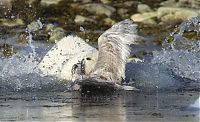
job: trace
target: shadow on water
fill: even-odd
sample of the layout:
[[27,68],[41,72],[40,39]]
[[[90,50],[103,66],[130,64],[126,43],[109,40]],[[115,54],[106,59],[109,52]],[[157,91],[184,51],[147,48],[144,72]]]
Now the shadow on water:
[[97,95],[111,95],[116,92],[118,91],[113,87],[111,86],[100,85],[96,86],[98,85],[82,85],[81,88],[81,93],[88,96]]

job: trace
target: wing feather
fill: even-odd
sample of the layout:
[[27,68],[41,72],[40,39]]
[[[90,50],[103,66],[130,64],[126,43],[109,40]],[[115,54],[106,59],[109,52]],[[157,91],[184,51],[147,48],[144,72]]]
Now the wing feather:
[[130,52],[129,45],[132,44],[137,43],[137,40],[139,36],[137,34],[137,25],[132,23],[134,22],[128,19],[114,25],[109,29],[102,34],[98,39],[99,53],[96,65],[92,74],[90,75],[94,76],[99,77],[106,80],[111,81],[118,83],[120,83],[123,77],[124,79],[125,77],[125,66],[128,55],[129,57]]

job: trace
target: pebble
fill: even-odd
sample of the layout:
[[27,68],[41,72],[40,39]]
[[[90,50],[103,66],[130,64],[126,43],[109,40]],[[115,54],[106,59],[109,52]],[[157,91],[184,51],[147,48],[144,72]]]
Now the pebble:
[[117,14],[118,14],[123,17],[127,14],[128,10],[129,9],[121,8],[117,10]]
[[41,5],[48,6],[53,4],[57,4],[61,1],[63,0],[41,0]]
[[153,10],[146,4],[139,4],[137,7],[137,11],[140,13],[151,12]]
[[56,28],[50,29],[52,30],[48,33],[50,37],[49,36],[48,42],[53,43],[55,43],[61,39],[66,36],[65,31],[64,29],[59,27],[54,27]]
[[110,4],[111,2],[111,0],[102,0],[100,1],[104,4]]
[[8,11],[12,9],[12,2],[11,4],[12,0],[0,0],[0,17],[2,17],[8,14],[10,12]]
[[166,0],[168,1],[164,1],[160,3],[161,6],[170,7],[177,7],[188,8],[199,9],[200,7],[200,0],[177,0],[179,1],[175,0]]
[[85,3],[89,3],[93,1],[91,0],[83,0],[80,2]]
[[31,32],[32,32],[42,29],[43,26],[40,20],[36,20],[38,21],[34,21],[27,25],[27,29]]
[[86,22],[97,23],[95,20],[90,18],[79,15],[76,15],[75,19],[73,20],[78,24],[84,24]]
[[134,1],[127,1],[123,3],[125,5],[123,6],[129,7],[133,6],[136,2]]
[[[147,12],[145,13],[141,13],[143,14],[138,13],[131,16],[131,19],[136,22],[143,22],[146,24],[148,24],[144,22],[147,22],[147,20],[152,19],[157,18],[157,12]],[[154,20],[152,20],[152,21],[153,21]]]
[[111,26],[115,24],[116,22],[110,18],[106,18],[104,19],[103,20],[105,25]]
[[24,23],[22,19],[17,18],[17,19],[10,21],[12,20],[6,19],[1,19],[1,23],[3,26],[14,27],[24,25]]
[[163,21],[175,20],[179,19],[184,21],[190,18],[198,16],[200,14],[196,11],[191,9],[182,8],[166,7],[161,7],[157,10],[158,14],[158,18],[160,18],[162,22]]
[[21,32],[16,39],[17,44],[18,43],[22,43],[22,44],[27,42],[28,35],[29,34],[25,32]]
[[105,15],[109,17],[117,10],[113,7],[108,5],[97,3],[89,3],[87,4],[83,4],[85,5],[80,6],[81,8],[87,10],[89,12],[99,15]]

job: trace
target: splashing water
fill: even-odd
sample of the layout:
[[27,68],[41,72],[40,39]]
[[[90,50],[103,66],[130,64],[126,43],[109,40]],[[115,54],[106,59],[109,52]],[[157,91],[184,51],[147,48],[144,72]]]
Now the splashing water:
[[32,40],[33,42],[32,37],[32,32],[34,32],[38,30],[43,28],[43,24],[42,23],[39,19],[35,22],[33,22],[29,25],[28,26],[26,29],[26,31],[27,31],[29,36],[28,37],[28,43],[32,50],[33,57],[35,57],[36,56],[35,49],[34,45],[32,45]]
[[[167,50],[163,50],[160,52],[154,52],[153,56],[154,56],[152,63],[161,63],[167,66],[172,69],[175,74],[184,78],[188,78],[195,81],[200,81],[200,38],[196,38],[199,40],[194,40],[184,37],[184,33],[187,32],[196,32],[196,36],[199,37],[200,27],[200,16],[197,17],[189,20],[190,21],[184,22],[179,26],[179,27],[177,32],[173,32],[170,36],[173,37],[174,40],[172,41],[170,45],[171,49],[167,48]],[[163,42],[166,43],[167,39]]]
[[[177,88],[185,86],[190,88],[199,87],[200,75],[200,41],[198,37],[200,30],[200,17],[197,17],[181,24],[178,29],[171,33],[169,37],[163,42],[163,49],[160,51],[153,51],[153,55],[149,58],[148,55],[144,61],[145,62],[132,63],[128,63],[126,67],[126,80],[129,81],[131,80],[133,85],[141,89],[148,89],[152,88],[154,89]],[[31,34],[37,30],[42,28],[43,24],[39,20],[32,26],[28,26],[27,31],[29,34],[28,41],[28,45],[24,45],[18,48],[19,51],[10,58],[0,57],[0,90],[8,91],[12,90],[16,91],[30,89],[44,89],[52,91],[53,90],[66,90],[69,86],[69,82],[63,82],[59,80],[54,77],[46,76],[44,77],[37,68],[38,64],[42,58],[45,54],[52,46],[51,44],[44,44],[40,42],[33,42]],[[193,31],[197,33],[197,40],[194,40],[184,37],[184,32],[191,32]],[[169,41],[170,37],[174,39],[170,43]]]
[[[200,42],[199,38],[200,26],[200,16],[199,16],[186,21],[188,22],[183,22],[175,31],[170,34],[163,43],[163,49],[160,51],[153,51],[153,55],[150,60],[145,60],[144,62],[135,64],[128,64],[127,69],[129,69],[127,72],[127,79],[134,79],[134,84],[138,87],[145,89],[151,88],[156,89],[170,88],[170,89],[174,88],[176,89],[181,87],[187,89],[200,89],[199,85],[200,79]],[[188,33],[186,32],[195,32],[197,37],[197,40],[191,39],[184,37],[184,33]],[[172,37],[173,39],[171,42],[169,41]],[[130,70],[133,70],[134,68],[134,72],[130,72]]]
[[[33,33],[44,26],[43,25],[40,20],[37,20],[37,21],[30,24],[26,29],[26,30],[29,35],[27,39],[28,40],[28,44],[23,44],[25,45],[20,46],[16,44],[15,45],[17,48],[18,52],[11,57],[8,58],[4,57],[0,57],[0,91],[19,91],[24,90],[41,89],[44,87],[49,87],[46,89],[51,90],[65,90],[66,88],[67,83],[64,83],[57,79],[53,77],[49,76],[43,77],[37,67],[42,57],[52,46],[53,45],[38,43],[40,42],[34,42],[32,38],[32,33]],[[10,37],[7,41],[13,40],[9,43],[15,44],[13,37],[11,40]],[[54,86],[56,87],[51,87]]]

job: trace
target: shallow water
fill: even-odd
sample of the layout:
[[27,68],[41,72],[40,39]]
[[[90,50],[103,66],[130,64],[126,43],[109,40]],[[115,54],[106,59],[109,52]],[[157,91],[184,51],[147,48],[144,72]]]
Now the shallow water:
[[118,93],[110,95],[102,96],[104,95],[92,96],[86,96],[76,92],[32,92],[26,93],[5,93],[0,95],[0,105],[1,109],[0,114],[0,121],[117,121],[121,122],[146,121],[180,121],[197,122],[200,116],[199,109],[200,104],[194,105],[195,101],[199,96],[199,94],[192,92],[170,93],[138,93],[130,92]]
[[[43,76],[37,68],[37,66],[41,59],[52,46],[52,44],[48,44],[41,42],[34,41],[29,38],[29,44],[20,45],[15,43],[15,37],[1,39],[2,43],[8,43],[14,45],[17,51],[17,53],[10,57],[5,57],[0,53],[0,113],[0,121],[62,121],[128,121],[180,121],[197,122],[200,118],[199,90],[200,67],[199,62],[200,58],[199,54],[200,44],[198,39],[195,43],[183,37],[182,33],[193,27],[187,26],[183,24],[179,27],[180,32],[175,32],[171,34],[174,39],[172,44],[167,45],[167,47],[152,49],[154,48],[148,48],[152,50],[152,55],[146,56],[143,62],[131,62],[126,65],[126,78],[125,82],[130,85],[136,86],[141,91],[123,92],[115,93],[111,95],[107,94],[108,95],[86,95],[79,92],[69,92],[70,83],[61,81],[53,76]],[[178,46],[181,41],[185,42],[183,44],[189,44],[191,48],[187,49],[188,45]],[[192,25],[193,22],[188,22],[186,25]]]

